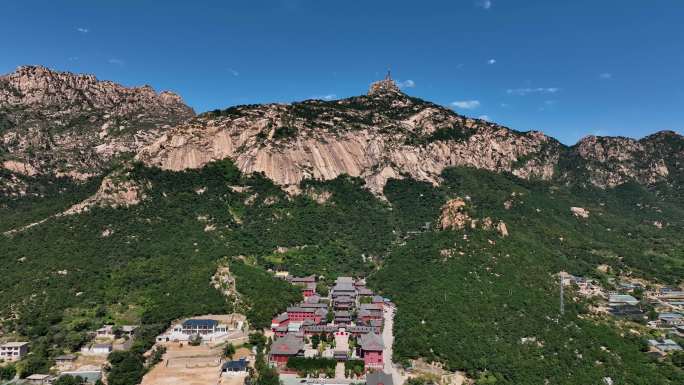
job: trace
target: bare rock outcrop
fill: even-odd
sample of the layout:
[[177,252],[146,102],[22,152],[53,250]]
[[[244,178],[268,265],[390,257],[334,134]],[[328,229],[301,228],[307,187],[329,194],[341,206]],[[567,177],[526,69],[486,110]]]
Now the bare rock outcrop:
[[467,224],[471,223],[471,218],[465,210],[466,202],[461,198],[456,198],[448,200],[442,207],[439,219],[440,228],[444,230],[450,229],[453,230],[461,230],[465,228]]
[[372,86],[369,95],[333,101],[312,100],[288,105],[277,104],[233,107],[227,110],[204,114],[167,132],[139,153],[137,158],[148,164],[171,170],[198,168],[214,160],[230,157],[242,172],[262,172],[276,183],[286,188],[296,186],[306,178],[329,180],[344,174],[363,178],[370,189],[380,196],[387,179],[409,177],[435,184],[440,183],[440,174],[448,166],[468,166],[495,171],[507,171],[526,178],[551,179],[558,156],[559,142],[538,132],[518,133],[496,124],[461,116],[448,109],[402,94],[390,79]]
[[[390,78],[372,84],[367,95],[332,101],[310,100],[298,103],[240,106],[205,114],[174,128],[140,151],[137,158],[148,164],[171,170],[198,168],[214,160],[231,158],[242,172],[261,172],[290,192],[299,193],[299,182],[305,179],[329,180],[344,174],[362,178],[374,193],[380,196],[388,179],[409,177],[435,184],[441,183],[440,174],[446,167],[465,166],[497,172],[509,172],[523,179],[560,180],[566,183],[586,183],[603,188],[612,187],[630,181],[647,184],[665,180],[675,166],[681,168],[682,146],[672,145],[668,153],[658,150],[657,140],[649,137],[639,141],[630,139],[587,137],[575,146],[569,148],[542,133],[533,131],[521,133],[493,123],[461,116],[449,109],[403,94]],[[683,137],[673,133],[664,140],[683,144]]]
[[572,214],[576,217],[585,219],[590,217],[589,216],[589,211],[584,208],[580,207],[571,207],[570,210]]
[[[215,160],[230,158],[244,173],[261,172],[290,193],[301,193],[300,182],[306,179],[330,180],[345,174],[363,179],[370,190],[380,196],[388,179],[408,177],[438,185],[443,169],[457,165],[513,174],[525,179],[585,184],[606,188],[632,181],[648,185],[684,176],[684,137],[666,130],[640,140],[589,136],[570,148],[538,131],[518,132],[494,123],[459,115],[450,109],[406,95],[389,76],[371,85],[367,95],[332,101],[310,100],[296,103],[238,106],[194,116],[194,112],[175,94],[168,92],[157,93],[149,86],[129,88],[107,81],[100,81],[91,75],[79,75],[26,65],[0,78],[0,170],[23,175],[57,175],[82,180],[99,174],[123,154],[134,153],[145,164],[171,170],[199,168]],[[26,190],[24,181],[0,172],[0,193],[19,195]]]
[[27,175],[48,174],[65,176],[98,174],[110,160],[124,153],[134,153],[160,135],[162,130],[194,116],[192,109],[185,105],[179,96],[170,92],[157,93],[149,86],[128,88],[109,81],[100,81],[92,75],[81,75],[55,71],[39,66],[24,66],[11,73],[0,77],[0,153],[4,159],[0,164],[4,169]]
[[588,136],[580,140],[569,152],[567,157],[576,160],[580,167],[573,169],[564,170],[560,178],[566,178],[575,181],[587,180],[590,184],[604,188],[617,186],[632,181],[645,185],[649,185],[666,180],[672,170],[681,172],[684,155],[681,145],[683,137],[671,131],[663,131],[639,140],[622,137],[608,137]]
[[474,230],[478,228],[485,231],[497,231],[501,237],[505,237],[509,236],[508,228],[505,222],[500,220],[495,222],[491,217],[477,218],[473,218],[468,212],[467,207],[468,203],[463,198],[457,197],[447,201],[441,208],[439,220],[439,228],[443,230],[462,230],[469,227]]
[[92,196],[81,202],[74,205],[64,212],[64,215],[75,214],[90,210],[93,207],[127,207],[139,204],[145,197],[145,186],[142,186],[139,182],[129,178],[130,174],[127,172],[120,172],[111,174],[104,178],[97,192]]

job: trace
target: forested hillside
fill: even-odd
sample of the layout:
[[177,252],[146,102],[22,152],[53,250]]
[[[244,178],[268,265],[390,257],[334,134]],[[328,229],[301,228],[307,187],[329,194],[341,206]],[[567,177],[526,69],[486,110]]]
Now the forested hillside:
[[[408,181],[395,181],[385,188],[396,216],[409,218],[417,212],[420,221],[439,215],[439,207],[446,197],[470,197],[468,205],[471,216],[502,219],[507,225],[510,236],[501,238],[496,233],[476,230],[426,232],[408,239],[405,246],[392,249],[381,270],[372,276],[372,282],[398,304],[396,359],[424,357],[445,362],[449,368],[464,370],[485,383],[525,384],[573,384],[596,383],[599,378],[610,377],[617,383],[632,384],[680,383],[683,379],[681,370],[654,362],[642,352],[643,338],[618,327],[608,318],[589,316],[584,302],[570,302],[563,317],[559,311],[558,271],[604,279],[608,276],[595,270],[599,264],[610,264],[613,273],[631,274],[669,283],[680,283],[684,273],[681,230],[684,211],[681,202],[666,202],[640,186],[625,186],[612,190],[569,189],[542,183],[530,183],[511,177],[465,169],[452,169],[445,173],[445,183],[438,189]],[[570,212],[571,205],[589,209],[589,218],[575,218]],[[655,219],[668,224],[662,229],[653,225]]]
[[[77,349],[85,340],[85,333],[110,320],[144,324],[135,354],[145,351],[154,335],[173,320],[184,316],[233,310],[233,305],[209,284],[219,262],[228,259],[240,293],[246,298],[248,319],[256,326],[266,326],[270,317],[298,297],[269,274],[266,269],[285,269],[296,275],[317,274],[328,280],[342,274],[368,275],[370,284],[398,304],[396,359],[424,357],[444,362],[448,367],[503,384],[594,384],[606,375],[628,384],[682,384],[683,373],[668,362],[652,362],[642,351],[643,337],[631,336],[609,319],[588,316],[584,302],[574,302],[569,292],[565,316],[559,316],[557,274],[561,271],[604,278],[595,268],[602,263],[612,266],[611,273],[631,274],[659,282],[677,284],[684,275],[684,240],[682,236],[684,205],[659,189],[649,190],[633,184],[611,189],[576,188],[466,168],[445,169],[441,187],[408,179],[388,181],[382,200],[365,189],[362,180],[345,176],[329,181],[304,181],[300,187],[303,194],[290,196],[260,174],[243,175],[228,160],[208,164],[203,169],[170,172],[135,164],[125,166],[129,180],[142,187],[145,196],[139,204],[119,208],[95,207],[84,213],[61,216],[0,239],[1,310],[3,332],[18,334],[32,340],[32,362],[27,372],[41,371],[59,353]],[[96,190],[96,183],[79,185],[57,180],[31,181],[33,185],[45,185],[43,198],[3,198],[3,232],[58,213]],[[473,218],[487,217],[506,223],[509,236],[485,229],[442,230],[437,227],[443,204],[457,197],[465,199],[467,213]],[[574,217],[569,210],[574,206],[589,210],[589,218]],[[521,344],[523,337],[535,337],[538,344]]]

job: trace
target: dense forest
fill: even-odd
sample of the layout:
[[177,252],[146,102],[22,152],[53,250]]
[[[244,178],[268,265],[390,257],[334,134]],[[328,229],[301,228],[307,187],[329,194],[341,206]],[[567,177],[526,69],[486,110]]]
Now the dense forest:
[[[642,352],[643,338],[627,334],[609,319],[589,317],[584,303],[569,300],[565,315],[558,313],[558,288],[554,274],[561,270],[601,278],[595,267],[607,263],[613,274],[630,274],[673,285],[684,277],[684,202],[671,198],[678,195],[665,185],[650,189],[628,184],[608,191],[521,180],[513,176],[463,168],[446,169],[440,187],[408,179],[389,181],[382,200],[365,190],[360,179],[343,176],[328,182],[308,181],[301,185],[302,194],[291,197],[260,174],[243,175],[228,161],[219,161],[198,170],[172,172],[130,164],[127,177],[144,187],[144,200],[138,205],[117,208],[95,207],[86,213],[57,217],[13,235],[0,236],[0,277],[0,312],[3,333],[31,340],[32,356],[18,368],[23,375],[47,370],[54,356],[78,349],[86,340],[86,333],[107,322],[143,324],[134,350],[113,357],[110,384],[134,384],[144,372],[142,353],[151,346],[154,336],[178,317],[234,311],[234,305],[209,284],[218,264],[228,259],[249,320],[256,327],[266,326],[272,316],[300,298],[298,292],[266,271],[287,270],[296,275],[316,274],[329,281],[342,274],[369,276],[370,285],[397,303],[395,359],[402,361],[420,356],[444,362],[449,367],[504,384],[593,384],[607,376],[622,384],[674,384],[684,382],[682,371],[668,362],[653,362]],[[62,211],[97,190],[97,182],[80,185],[61,180],[34,180],[33,186],[43,186],[43,198],[1,198],[2,231],[25,225]],[[506,222],[510,235],[502,238],[496,231],[479,229],[441,230],[436,227],[443,203],[454,197],[467,198],[467,213],[474,218],[488,217]],[[572,205],[590,210],[589,218],[576,218],[569,212]]]

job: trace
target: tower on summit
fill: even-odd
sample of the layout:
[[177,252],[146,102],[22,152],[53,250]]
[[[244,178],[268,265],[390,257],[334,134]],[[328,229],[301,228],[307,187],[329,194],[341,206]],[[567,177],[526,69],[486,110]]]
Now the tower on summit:
[[401,92],[395,81],[391,78],[391,71],[388,69],[387,73],[384,79],[379,81],[372,83],[368,92],[369,96],[373,95],[384,94],[401,94]]

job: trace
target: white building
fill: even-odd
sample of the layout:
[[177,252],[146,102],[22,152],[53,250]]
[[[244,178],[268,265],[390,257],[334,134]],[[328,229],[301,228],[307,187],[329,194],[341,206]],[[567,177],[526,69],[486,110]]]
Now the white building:
[[81,353],[85,355],[107,355],[113,351],[113,345],[110,343],[97,343],[81,348]]
[[17,361],[23,358],[28,352],[28,342],[8,342],[0,346],[0,359],[5,361],[12,362]]
[[[165,342],[176,341],[180,342],[185,341],[189,341],[191,337],[198,335],[201,336],[203,341],[216,341],[227,337],[230,331],[232,331],[229,326],[212,319],[190,319],[175,325],[167,332],[157,337],[157,342]],[[238,327],[242,327],[242,323],[238,321]]]

